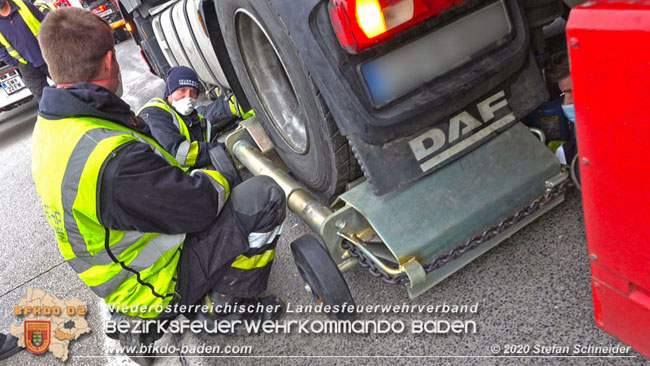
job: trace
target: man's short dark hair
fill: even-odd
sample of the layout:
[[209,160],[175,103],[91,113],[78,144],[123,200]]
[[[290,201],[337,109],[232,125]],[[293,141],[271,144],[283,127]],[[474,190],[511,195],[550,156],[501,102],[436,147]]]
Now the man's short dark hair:
[[77,8],[62,8],[50,13],[43,21],[39,30],[38,39],[43,55],[53,80],[58,84],[64,84],[82,82],[92,80],[101,70],[102,60],[108,50],[114,50],[114,41],[112,31],[106,22],[88,10]]
[[551,58],[550,67],[548,77],[551,82],[557,82],[570,76],[570,70],[569,61],[568,57],[566,53],[558,54]]

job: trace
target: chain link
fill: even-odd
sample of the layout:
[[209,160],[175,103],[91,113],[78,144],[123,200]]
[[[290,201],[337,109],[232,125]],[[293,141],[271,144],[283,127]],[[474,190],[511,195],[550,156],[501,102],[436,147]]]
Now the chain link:
[[[487,229],[483,233],[474,236],[423,266],[424,270],[427,274],[442,267],[451,261],[459,258],[466,253],[478,247],[532,214],[550,202],[558,196],[564,193],[574,184],[568,179],[550,190],[543,196],[539,197],[530,204],[519,211]],[[348,250],[350,255],[358,260],[359,265],[368,269],[372,276],[380,278],[387,284],[405,285],[410,282],[405,272],[395,275],[387,273],[371,260],[365,256],[361,250],[355,245],[349,242],[344,240],[342,245],[343,249]]]

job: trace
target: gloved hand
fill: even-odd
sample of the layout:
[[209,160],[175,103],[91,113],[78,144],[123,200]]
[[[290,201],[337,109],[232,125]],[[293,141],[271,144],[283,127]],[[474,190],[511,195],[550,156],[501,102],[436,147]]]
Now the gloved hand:
[[221,97],[221,96],[224,91],[221,87],[217,86],[216,86],[209,92],[210,100],[215,100]]
[[241,118],[242,119],[246,119],[251,117],[255,115],[255,113],[252,109],[248,111],[243,111],[241,106],[237,101],[236,97],[233,94],[229,99],[230,108],[233,114]]

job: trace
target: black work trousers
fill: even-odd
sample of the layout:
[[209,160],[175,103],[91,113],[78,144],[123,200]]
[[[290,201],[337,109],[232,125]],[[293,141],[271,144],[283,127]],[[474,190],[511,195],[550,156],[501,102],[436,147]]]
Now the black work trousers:
[[26,86],[30,91],[33,95],[36,101],[40,103],[44,87],[49,86],[47,79],[50,75],[46,64],[36,68],[32,65],[19,63],[18,68],[21,74],[23,80]]
[[[284,192],[270,177],[256,176],[233,188],[229,199],[211,227],[201,232],[188,234],[181,253],[178,269],[175,303],[182,305],[192,305],[203,299],[208,292],[213,291],[236,297],[255,297],[266,290],[272,263],[255,266],[255,259],[269,254],[277,246],[278,236],[273,234],[265,237],[265,233],[274,233],[283,222],[286,214],[286,205]],[[241,265],[233,267],[233,262],[242,260],[248,262],[249,268],[243,270]],[[260,264],[266,263],[262,260]]]

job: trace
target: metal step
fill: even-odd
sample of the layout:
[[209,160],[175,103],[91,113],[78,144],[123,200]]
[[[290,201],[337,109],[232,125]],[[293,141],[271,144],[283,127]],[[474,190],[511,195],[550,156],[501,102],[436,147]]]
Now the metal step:
[[[395,261],[401,265],[414,257],[419,263],[426,263],[447,252],[455,246],[527,205],[546,192],[545,182],[561,173],[560,161],[520,123],[519,123],[464,157],[424,178],[403,190],[379,197],[375,196],[368,182],[357,185],[340,197],[348,206],[352,207],[364,217],[391,253]],[[426,276],[419,286],[412,286],[409,291],[412,296],[417,296],[505,239],[563,200],[563,195],[543,209],[487,243]]]
[[[556,184],[567,177],[556,157],[520,122],[467,155],[401,190],[382,196],[375,196],[367,181],[357,184],[338,198],[346,205],[334,211],[320,203],[298,182],[289,176],[260,125],[253,118],[242,122],[241,128],[229,135],[226,141],[229,150],[253,175],[269,175],[286,191],[288,207],[300,216],[321,237],[341,272],[351,268],[358,263],[341,245],[344,238],[356,245],[376,266],[391,274],[406,273],[409,279],[409,295],[414,298],[441,281],[563,201],[564,196],[560,195],[542,208],[473,250],[429,273],[425,273],[423,266],[466,240],[518,211],[546,193],[549,184]],[[387,266],[386,262],[393,262],[396,266]]]

